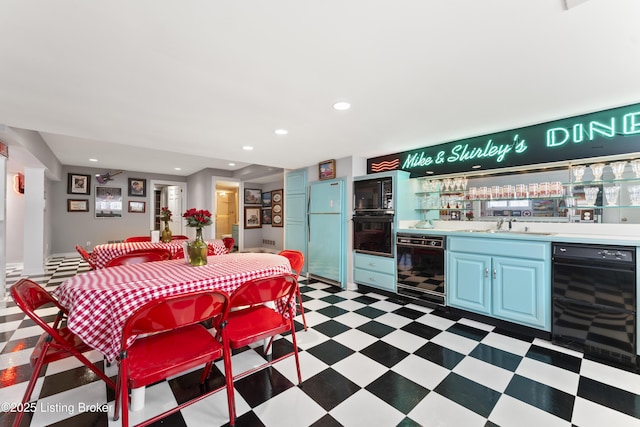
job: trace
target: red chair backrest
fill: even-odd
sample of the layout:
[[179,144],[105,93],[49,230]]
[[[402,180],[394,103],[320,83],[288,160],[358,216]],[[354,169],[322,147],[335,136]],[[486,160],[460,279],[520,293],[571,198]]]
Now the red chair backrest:
[[170,250],[165,248],[150,248],[148,249],[138,249],[130,251],[127,254],[153,253],[159,254],[162,258],[162,260],[168,260],[172,259],[172,255]]
[[133,236],[125,239],[124,242],[149,242],[151,241],[151,237],[149,236]]
[[187,240],[189,239],[188,236],[182,235],[172,235],[172,240]]
[[122,342],[122,349],[126,349],[130,337],[135,335],[157,333],[166,331],[201,322],[215,317],[217,323],[225,320],[228,312],[229,302],[227,294],[221,291],[200,291],[186,294],[160,297],[147,303],[135,311],[124,324]]
[[97,268],[93,260],[90,255],[86,250],[85,248],[79,245],[75,246],[77,252],[78,252],[81,256],[89,265],[92,269],[93,269]]
[[247,281],[233,292],[230,297],[230,306],[235,307],[256,305],[288,297],[287,306],[294,296],[297,286],[297,281],[294,275],[290,274],[286,274]]
[[235,240],[231,237],[226,237],[222,239],[225,246],[226,247],[228,252],[231,252],[234,246]]
[[126,265],[142,263],[146,262],[163,261],[163,258],[161,254],[150,252],[141,252],[143,253],[127,254],[123,255],[113,258],[106,263],[105,267],[110,267],[122,265]]
[[41,286],[34,282],[28,279],[22,279],[10,287],[10,292],[13,299],[23,312],[42,328],[58,342],[63,343],[64,339],[60,337],[54,328],[57,328],[57,325],[51,326],[34,312],[44,305],[51,304],[59,309],[63,313],[67,312],[57,301],[52,295]]
[[289,260],[292,269],[296,272],[296,279],[298,279],[301,271],[302,271],[304,264],[304,255],[302,252],[294,250],[283,250],[278,254],[285,257]]

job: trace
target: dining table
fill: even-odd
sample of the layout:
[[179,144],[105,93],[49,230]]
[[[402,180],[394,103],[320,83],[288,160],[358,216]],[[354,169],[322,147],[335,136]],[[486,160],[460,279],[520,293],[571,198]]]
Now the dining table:
[[[122,332],[125,321],[137,309],[151,301],[162,297],[206,290],[219,290],[231,293],[247,281],[292,272],[288,259],[280,255],[268,253],[233,253],[222,256],[208,256],[206,265],[193,267],[183,259],[178,259],[125,265],[88,271],[66,279],[52,292],[61,305],[68,310],[67,327],[88,345],[102,353],[107,361],[113,362],[118,355],[122,342]],[[144,405],[144,388],[132,390],[131,410],[140,410]],[[273,309],[283,312],[287,309],[284,301],[278,301]]]
[[[183,244],[188,241],[184,239],[178,239],[168,242],[152,242],[148,241],[142,242],[122,242],[96,245],[92,250],[90,255],[95,264],[97,269],[105,268],[106,264],[113,258],[123,255],[135,250],[139,250],[159,248],[167,249],[171,252],[172,258],[183,254]],[[206,241],[209,248],[209,254],[217,255],[228,254],[229,252],[222,239],[213,239]]]

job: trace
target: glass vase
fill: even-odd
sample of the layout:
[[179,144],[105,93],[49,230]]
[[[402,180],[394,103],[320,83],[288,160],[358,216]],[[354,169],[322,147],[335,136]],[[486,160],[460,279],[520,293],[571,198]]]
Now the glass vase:
[[195,240],[189,243],[189,263],[194,266],[201,266],[207,264],[207,255],[208,249],[207,244],[204,240],[202,236],[202,229],[197,227],[196,232],[196,236]]
[[169,227],[169,223],[167,220],[165,223],[165,228],[162,230],[161,235],[161,241],[165,243],[171,242],[172,238],[172,233]]

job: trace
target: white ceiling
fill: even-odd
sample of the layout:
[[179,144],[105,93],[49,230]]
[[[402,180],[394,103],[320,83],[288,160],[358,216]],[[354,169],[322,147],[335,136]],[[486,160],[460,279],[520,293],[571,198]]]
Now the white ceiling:
[[[589,0],[567,10],[564,0],[268,0],[223,1],[217,0],[141,0],[137,1],[5,0],[0,3],[0,125],[39,131],[63,164],[187,175],[206,167],[235,170],[253,164],[294,169],[332,158],[382,155],[604,109],[640,102],[640,0]],[[353,109],[341,112],[332,109],[333,102],[348,100]],[[286,137],[273,134],[276,128],[289,129]],[[242,145],[254,145],[253,152],[243,152]]]

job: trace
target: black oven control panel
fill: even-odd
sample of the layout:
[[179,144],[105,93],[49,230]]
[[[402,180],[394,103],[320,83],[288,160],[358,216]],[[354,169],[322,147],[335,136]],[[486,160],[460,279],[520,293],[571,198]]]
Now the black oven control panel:
[[407,235],[397,234],[396,241],[397,245],[403,246],[422,247],[426,247],[444,249],[444,237],[440,236]]

